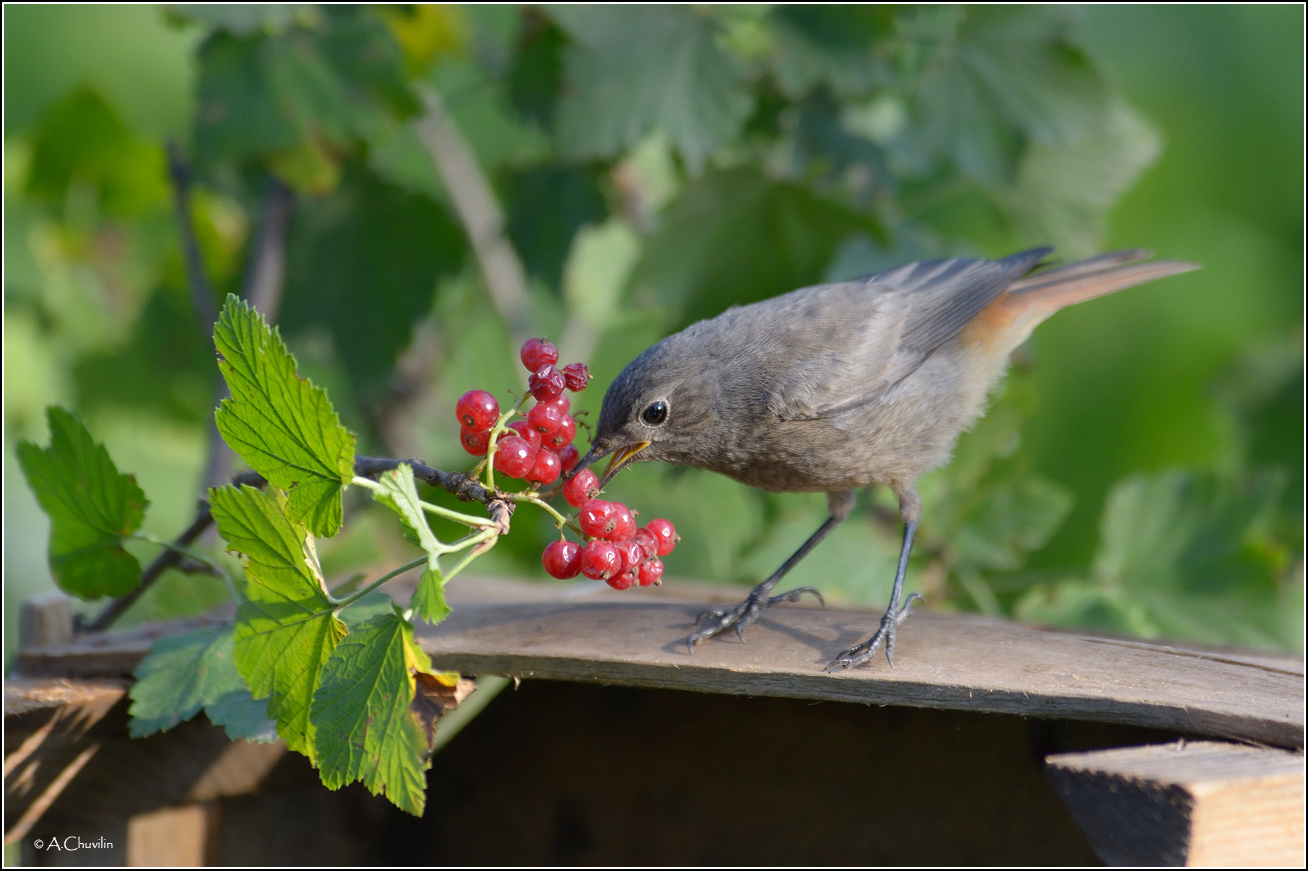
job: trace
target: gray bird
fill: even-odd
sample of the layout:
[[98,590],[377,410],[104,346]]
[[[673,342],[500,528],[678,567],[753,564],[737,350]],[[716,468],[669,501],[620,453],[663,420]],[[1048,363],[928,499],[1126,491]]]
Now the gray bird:
[[907,617],[917,592],[901,604],[906,569],[922,506],[915,485],[922,474],[947,461],[959,434],[981,415],[986,394],[1004,373],[1010,353],[1028,337],[1035,326],[1065,306],[1198,267],[1175,261],[1136,263],[1152,255],[1143,249],[1115,253],[1035,272],[1050,248],[1037,248],[996,261],[957,259],[913,263],[852,281],[809,287],[725,312],[659,341],[632,361],[608,388],[592,444],[576,471],[611,453],[602,484],[631,462],[656,460],[714,471],[770,492],[826,492],[830,517],[787,561],[733,609],[705,611],[688,641],[690,648],[730,628],[741,636],[763,609],[817,591],[806,587],[773,597],[775,584],[852,512],[857,489],[884,483],[896,493],[905,529],[888,609],[870,640],[839,653],[828,669],[868,662],[883,642],[892,667],[896,626]]

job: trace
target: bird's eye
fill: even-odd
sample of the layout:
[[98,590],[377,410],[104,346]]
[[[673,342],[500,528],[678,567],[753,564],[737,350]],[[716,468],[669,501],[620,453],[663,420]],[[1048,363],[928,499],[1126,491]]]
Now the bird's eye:
[[641,413],[641,420],[646,424],[652,426],[660,425],[666,420],[668,413],[668,409],[667,405],[664,401],[660,400],[652,403]]

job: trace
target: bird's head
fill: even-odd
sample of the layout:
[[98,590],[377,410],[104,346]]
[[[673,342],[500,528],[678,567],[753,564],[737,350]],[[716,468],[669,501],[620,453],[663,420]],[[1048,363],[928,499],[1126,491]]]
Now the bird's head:
[[645,351],[624,369],[606,391],[599,420],[590,449],[574,469],[574,473],[609,455],[610,463],[601,478],[601,487],[631,462],[656,460],[698,466],[694,458],[703,448],[704,439],[716,420],[713,399],[716,385],[692,350],[694,343],[685,341],[681,333],[663,340]]

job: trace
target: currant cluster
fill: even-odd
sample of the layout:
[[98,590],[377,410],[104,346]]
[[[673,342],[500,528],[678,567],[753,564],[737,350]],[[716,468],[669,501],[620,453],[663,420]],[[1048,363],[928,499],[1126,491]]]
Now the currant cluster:
[[547,573],[563,580],[581,574],[593,579],[602,580],[615,589],[624,590],[636,585],[643,586],[660,585],[664,566],[659,557],[669,554],[679,540],[671,521],[657,519],[638,529],[632,511],[623,503],[599,499],[598,478],[591,469],[584,469],[568,479],[563,488],[563,495],[570,505],[579,509],[578,525],[588,540],[584,545],[565,539],[552,542],[543,551],[542,563]]
[[[534,337],[523,344],[520,357],[530,374],[528,386],[535,403],[526,413],[526,418],[507,425],[515,432],[497,439],[493,465],[496,472],[544,486],[554,483],[562,473],[571,470],[579,460],[579,450],[572,444],[576,431],[576,421],[569,415],[570,401],[563,391],[578,392],[585,389],[591,377],[586,364],[572,363],[560,369],[555,366],[559,357],[558,348],[546,339]],[[483,390],[472,390],[462,396],[455,407],[460,424],[460,443],[469,454],[482,457],[487,454],[493,430],[500,414],[499,404],[493,395]]]

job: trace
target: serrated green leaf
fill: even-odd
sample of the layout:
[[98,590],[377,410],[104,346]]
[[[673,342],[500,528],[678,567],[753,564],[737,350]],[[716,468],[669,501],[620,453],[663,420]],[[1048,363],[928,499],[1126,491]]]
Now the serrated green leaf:
[[251,488],[225,488],[210,490],[211,509],[219,531],[232,550],[243,554],[245,565],[244,600],[238,609],[235,636],[235,663],[255,699],[269,698],[268,711],[288,747],[313,759],[314,747],[309,711],[322,666],[334,648],[347,633],[346,625],[336,617],[318,571],[310,537],[286,516],[282,499]]
[[1073,499],[1068,491],[1054,482],[1034,474],[1026,474],[996,486],[987,486],[981,499],[973,501],[958,520],[958,528],[947,538],[959,563],[982,570],[1014,570],[1021,566],[1026,553],[1039,549],[1060,526],[1072,507]]
[[732,304],[745,304],[820,281],[826,267],[845,237],[860,233],[880,238],[885,234],[876,220],[794,183],[774,181],[750,169],[709,172],[669,205],[633,274],[632,285],[650,288],[664,305],[680,308],[686,323],[716,314]]
[[123,548],[123,541],[139,528],[149,501],[131,474],[120,474],[104,446],[96,443],[81,421],[72,413],[54,406],[47,409],[51,443],[45,450],[29,442],[19,442],[16,455],[28,483],[51,522],[49,560],[52,575],[63,591],[87,599],[125,595],[139,584],[141,569],[138,559]]
[[1023,157],[1013,191],[1001,197],[1021,237],[1046,240],[1071,260],[1100,250],[1109,211],[1161,153],[1161,137],[1146,120],[1121,101],[1112,102],[1097,125],[1071,141],[1056,144],[1034,143]]
[[1283,480],[1277,474],[1254,475],[1240,481],[1202,473],[1171,472],[1125,479],[1110,492],[1101,527],[1101,542],[1090,577],[1032,590],[1018,605],[1018,616],[1028,619],[1129,631],[1145,637],[1165,636],[1214,643],[1233,643],[1294,648],[1302,646],[1302,619],[1286,619],[1286,609],[1301,603],[1302,585],[1289,581],[1283,555],[1267,541],[1267,529]]
[[427,522],[414,481],[412,468],[406,464],[401,464],[396,468],[385,473],[377,479],[382,489],[373,491],[374,498],[397,513],[420,547],[426,551],[428,560],[411,603],[422,619],[434,624],[441,621],[452,611],[442,594],[444,581],[438,559],[443,548]]
[[244,302],[230,295],[213,333],[215,344],[223,358],[218,364],[232,395],[221,403],[215,419],[225,441],[254,469],[275,486],[288,491],[288,515],[293,522],[304,523],[314,535],[333,536],[341,525],[343,489],[353,477],[355,436],[343,428],[324,390],[296,376],[295,360],[287,351],[276,330],[269,329],[260,314]]
[[268,742],[276,739],[275,724],[267,717],[267,702],[254,700],[235,667],[233,630],[232,626],[215,626],[163,638],[153,644],[150,652],[134,672],[136,682],[130,691],[132,719],[129,728],[130,736],[137,738],[164,731],[190,719],[203,708],[213,724],[223,726],[229,738]]
[[430,672],[430,661],[413,640],[413,626],[393,612],[361,626],[338,646],[324,667],[322,683],[313,699],[312,721],[317,734],[317,757],[321,780],[333,790],[359,780],[374,794],[383,794],[400,809],[419,817],[425,804],[426,736],[410,709],[415,694],[415,672]]
[[[1026,143],[1061,144],[1092,131],[1106,109],[1109,89],[1083,51],[1068,39],[1069,18],[1065,10],[1034,7],[968,6],[929,8],[904,17],[898,24],[929,58],[918,83],[917,108],[921,123],[924,147],[949,155],[962,172],[987,185],[1001,186],[1012,180]],[[925,22],[921,33],[914,29]]]
[[717,46],[714,20],[688,7],[611,7],[553,7],[549,13],[575,42],[566,51],[566,85],[558,106],[557,134],[561,151],[572,158],[615,157],[655,130],[668,138],[697,173],[711,151],[738,136],[752,108],[753,98],[744,86],[742,70]]
[[885,57],[873,51],[873,43],[892,35],[894,15],[891,7],[868,5],[786,4],[775,7],[770,20],[775,36],[775,48],[769,60],[781,89],[793,97],[800,97],[816,85],[825,84],[838,95],[862,95],[889,78]]

